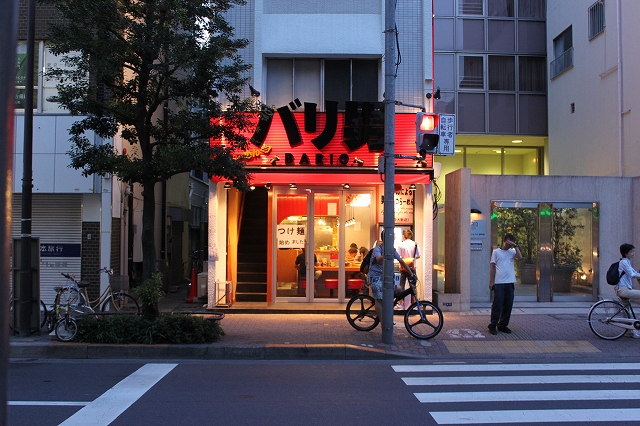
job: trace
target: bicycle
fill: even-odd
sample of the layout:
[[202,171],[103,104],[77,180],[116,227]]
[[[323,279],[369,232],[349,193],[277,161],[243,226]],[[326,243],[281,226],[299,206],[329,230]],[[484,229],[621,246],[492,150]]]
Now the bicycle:
[[[30,327],[30,333],[34,334],[40,331],[46,324],[48,332],[50,332],[54,329],[52,324],[50,329],[47,323],[49,316],[49,312],[44,302],[40,299],[40,308],[39,321],[40,327],[36,329],[35,327]],[[16,321],[14,305],[15,302],[13,294],[13,289],[11,289],[10,296],[10,308],[9,310],[10,314],[9,325],[12,332],[15,334],[19,331],[15,328]]]
[[607,299],[596,302],[590,309],[588,315],[588,320],[590,328],[597,337],[607,340],[614,340],[620,338],[629,330],[640,330],[640,321],[636,317],[630,302],[628,298],[620,298],[618,299]]
[[[84,281],[77,281],[74,276],[66,273],[61,273],[67,280],[66,285],[58,292],[54,306],[56,307],[67,304],[75,306],[84,305],[96,309],[100,306],[100,312],[119,312],[140,314],[141,311],[138,302],[131,296],[121,291],[113,291],[111,284],[94,300],[90,300],[87,292],[87,288],[91,283]],[[110,276],[113,275],[113,270],[106,268],[98,270],[102,273],[106,273]]]
[[[78,321],[83,315],[95,313],[92,307],[88,305],[71,305],[71,298],[67,298],[66,304],[58,306],[55,311],[59,318],[55,324],[54,328],[56,337],[61,341],[68,342],[72,340],[76,337],[78,330]],[[57,286],[58,296],[63,289]],[[60,312],[64,312],[61,316]]]
[[[407,296],[412,295],[415,302],[405,311],[404,318],[404,324],[406,329],[413,337],[424,340],[430,339],[434,337],[442,330],[443,324],[443,315],[440,309],[431,302],[419,299],[416,287],[417,279],[415,276],[408,278],[409,286],[410,287],[394,296],[394,306]],[[377,327],[380,321],[375,312],[375,299],[369,295],[359,294],[350,299],[346,308],[346,314],[349,324],[357,330],[362,331],[370,331]]]

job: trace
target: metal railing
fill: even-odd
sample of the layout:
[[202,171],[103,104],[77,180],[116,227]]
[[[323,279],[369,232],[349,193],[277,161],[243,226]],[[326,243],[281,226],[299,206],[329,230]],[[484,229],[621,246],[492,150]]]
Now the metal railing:
[[550,74],[552,79],[560,74],[573,65],[573,46],[564,52],[554,60],[550,64]]

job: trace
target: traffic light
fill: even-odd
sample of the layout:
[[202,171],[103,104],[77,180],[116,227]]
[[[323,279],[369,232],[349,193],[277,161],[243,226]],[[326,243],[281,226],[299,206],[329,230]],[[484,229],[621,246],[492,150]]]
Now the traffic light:
[[436,153],[439,139],[439,114],[421,112],[416,114],[416,149],[421,155],[428,154],[432,154]]

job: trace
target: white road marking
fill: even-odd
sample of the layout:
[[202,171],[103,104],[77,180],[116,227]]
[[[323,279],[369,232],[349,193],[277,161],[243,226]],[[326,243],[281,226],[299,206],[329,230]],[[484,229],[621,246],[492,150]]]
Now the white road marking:
[[579,390],[557,391],[548,391],[533,390],[529,391],[514,391],[458,392],[414,393],[418,400],[423,403],[478,402],[494,401],[498,402],[511,401],[565,401],[588,400],[632,400],[640,398],[640,390]]
[[640,409],[630,409],[617,408],[613,409],[596,409],[518,410],[478,411],[434,412],[430,413],[438,424],[487,424],[510,423],[579,422],[604,422],[625,421],[636,422],[640,417]]
[[104,426],[108,425],[141,397],[152,387],[174,368],[178,365],[176,364],[146,364],[114,386],[95,400],[87,405],[65,421],[59,425],[64,426]]
[[479,364],[433,365],[398,365],[392,366],[395,372],[455,372],[496,371],[501,372],[512,371],[535,371],[544,370],[557,371],[604,370],[613,370],[615,371],[640,369],[640,363],[605,363],[583,364],[575,364]]
[[640,375],[554,375],[552,376],[475,376],[453,377],[410,377],[402,378],[406,385],[413,386],[459,385],[471,385],[518,384],[547,384],[570,383],[636,383],[640,382]]
[[15,406],[84,406],[88,405],[91,401],[8,401],[6,405]]

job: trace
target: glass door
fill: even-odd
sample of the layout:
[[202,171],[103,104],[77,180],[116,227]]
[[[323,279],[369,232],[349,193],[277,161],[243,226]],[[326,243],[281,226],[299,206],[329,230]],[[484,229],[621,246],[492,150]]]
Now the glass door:
[[341,238],[340,217],[344,210],[341,206],[341,194],[337,192],[313,192],[313,244],[314,250],[313,259],[315,266],[314,275],[316,279],[316,288],[312,299],[330,299],[337,300],[339,296],[339,291],[344,285],[340,278],[344,269],[343,252],[340,242]]
[[372,246],[375,239],[373,199],[373,191],[368,189],[350,190],[313,189],[302,188],[295,190],[282,190],[275,193],[276,240],[275,266],[276,288],[276,299],[282,301],[330,301],[343,302],[362,290],[364,277],[360,272],[360,265],[366,253]]
[[306,254],[309,243],[307,237],[307,193],[300,194],[296,193],[286,194],[276,194],[276,246],[275,250],[276,298],[290,298],[304,301],[308,300],[309,292],[313,287],[313,271],[313,265],[308,263]]
[[598,203],[539,203],[508,201],[494,201],[492,205],[492,249],[500,246],[504,234],[509,233],[514,235],[523,255],[523,259],[516,262],[516,272],[515,295],[517,300],[524,301],[528,300],[546,302],[555,300],[572,301],[588,301],[597,300],[597,286],[592,285],[598,269],[598,250],[599,208]]

